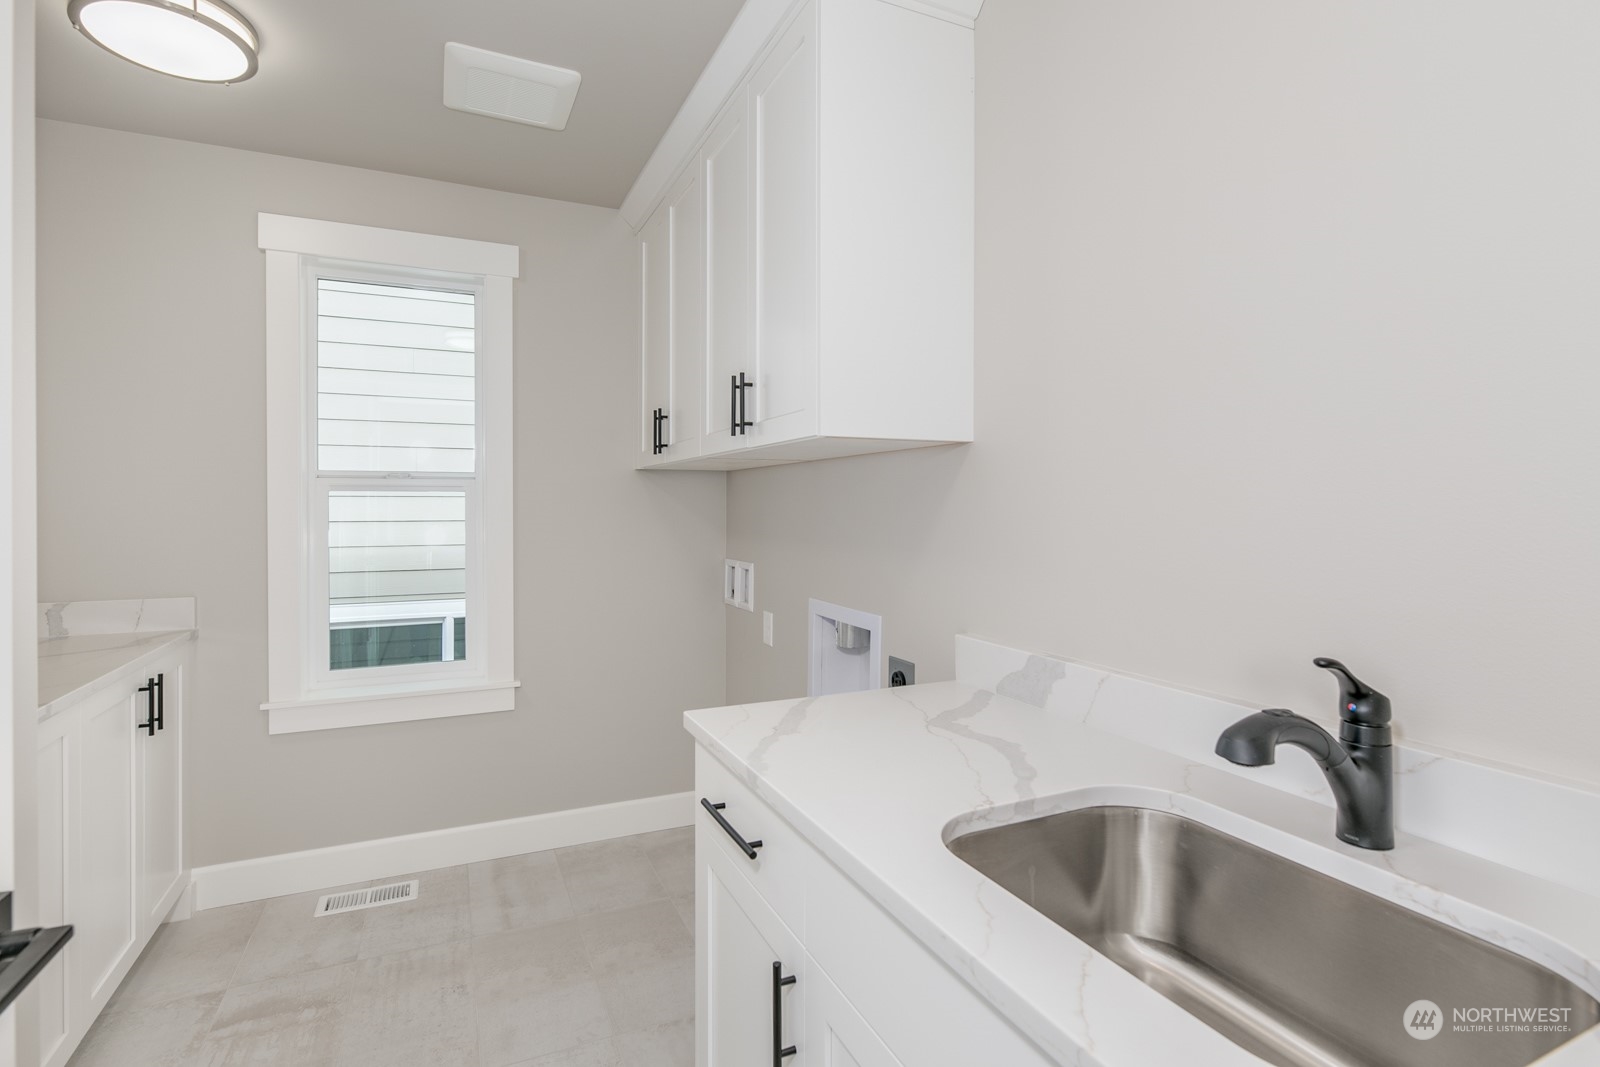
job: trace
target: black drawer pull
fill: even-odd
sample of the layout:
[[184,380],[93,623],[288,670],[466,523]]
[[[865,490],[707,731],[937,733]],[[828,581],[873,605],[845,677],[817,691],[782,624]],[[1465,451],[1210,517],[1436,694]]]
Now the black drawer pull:
[[158,673],[153,683],[155,700],[154,720],[156,730],[164,730],[164,694],[165,690],[164,679],[164,673]]
[[149,678],[146,685],[138,687],[137,692],[147,694],[147,709],[149,717],[147,721],[136,723],[136,729],[146,729],[149,736],[154,736],[158,728],[159,718],[157,712],[157,702],[158,684],[155,678]]
[[746,435],[754,423],[747,420],[746,407],[746,390],[754,386],[754,381],[747,381],[744,373],[740,372],[736,380],[735,390],[737,398],[737,415],[734,424],[738,435]]
[[738,846],[750,860],[755,860],[757,856],[755,850],[763,846],[763,842],[759,840],[747,842],[721,813],[725,807],[725,803],[712,803],[706,798],[702,798],[700,803],[711,815],[719,825]]
[[781,962],[775,960],[772,966],[773,1067],[782,1067],[782,1059],[796,1054],[797,1049],[795,1045],[784,1046],[782,1042],[782,1003],[781,994],[783,987],[796,983],[796,976],[783,976]]

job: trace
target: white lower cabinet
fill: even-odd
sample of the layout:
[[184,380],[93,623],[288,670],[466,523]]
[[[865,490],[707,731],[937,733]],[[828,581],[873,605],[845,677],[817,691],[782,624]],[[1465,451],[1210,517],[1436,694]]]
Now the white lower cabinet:
[[807,1062],[815,1067],[901,1067],[901,1061],[897,1059],[820,967],[814,964],[807,972],[806,1019],[803,1042],[809,1054]]
[[701,864],[697,899],[703,920],[697,964],[703,964],[700,985],[706,994],[701,1012],[704,1043],[697,1061],[707,1067],[735,1067],[774,1063],[784,1049],[796,1045],[800,1036],[806,987],[799,979],[803,953],[796,938],[724,855],[710,850],[705,851],[707,861]]
[[696,845],[697,1067],[968,1067],[978,1064],[1043,1067],[1053,1062],[704,749],[696,747],[696,796],[720,808],[697,807]]
[[897,1060],[768,904],[737,869],[726,853],[713,847],[704,850],[698,896],[702,903],[702,1043],[697,1062],[708,1067],[735,1067],[783,1062],[791,1067],[901,1067]]
[[33,995],[42,1066],[56,1067],[66,1062],[180,895],[185,881],[182,847],[182,740],[185,678],[191,660],[187,644],[161,658],[135,678],[103,689],[43,720],[37,731],[37,752],[41,925],[72,924],[75,933],[56,963],[40,975]]

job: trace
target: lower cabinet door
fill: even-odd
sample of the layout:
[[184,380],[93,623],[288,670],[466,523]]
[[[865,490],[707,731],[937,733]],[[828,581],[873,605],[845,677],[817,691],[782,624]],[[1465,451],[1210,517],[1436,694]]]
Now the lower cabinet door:
[[91,699],[78,720],[76,765],[70,768],[76,782],[68,796],[77,809],[69,812],[69,826],[77,828],[68,880],[66,921],[74,925],[75,935],[68,948],[80,988],[93,1013],[108,1000],[137,942],[134,905],[135,723],[144,694],[133,697],[119,687]]
[[808,1054],[806,1067],[901,1067],[900,1063],[816,963],[808,959],[806,974],[804,1043]]
[[[162,922],[174,902],[182,872],[182,737],[187,656],[176,656],[157,664],[152,673],[161,683],[155,698],[160,727],[154,734],[137,729],[135,739],[138,796],[137,889],[136,903],[141,940],[148,939]],[[140,713],[147,713],[150,696],[139,694]]]
[[804,953],[795,937],[737,869],[727,854],[704,838],[709,831],[702,825],[697,831],[697,1063],[702,1067],[765,1067],[780,1062],[788,1067],[805,1067],[818,1062],[801,1049]]

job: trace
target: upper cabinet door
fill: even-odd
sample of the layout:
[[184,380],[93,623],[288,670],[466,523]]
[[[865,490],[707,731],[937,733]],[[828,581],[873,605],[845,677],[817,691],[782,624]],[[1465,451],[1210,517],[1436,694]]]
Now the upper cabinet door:
[[642,309],[641,355],[642,378],[640,436],[641,464],[652,464],[665,458],[657,446],[659,432],[657,414],[670,406],[670,306],[668,208],[662,207],[641,232]]
[[762,444],[813,436],[817,433],[818,313],[817,290],[818,236],[818,154],[816,14],[809,4],[780,38],[777,45],[753,75],[748,94],[748,117],[753,139],[754,224],[752,238],[755,296],[754,340],[756,388],[751,443]]
[[[701,172],[704,185],[705,217],[707,369],[705,388],[703,453],[715,453],[741,447],[750,441],[748,435],[734,433],[739,417],[739,375],[753,381],[756,368],[752,355],[750,300],[750,146],[744,106],[737,99],[711,131],[701,156]],[[746,420],[753,421],[754,404],[746,389]]]
[[668,218],[670,301],[670,351],[668,419],[662,429],[663,456],[676,459],[698,455],[701,447],[706,355],[705,207],[699,167],[690,167],[671,191],[665,208]]

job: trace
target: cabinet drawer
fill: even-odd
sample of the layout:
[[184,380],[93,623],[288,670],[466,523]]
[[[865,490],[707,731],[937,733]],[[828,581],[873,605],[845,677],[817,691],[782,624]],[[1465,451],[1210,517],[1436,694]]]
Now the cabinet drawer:
[[842,872],[824,859],[811,873],[808,902],[810,926],[805,937],[806,950],[828,974],[839,990],[901,1062],[919,1067],[969,1067],[974,1064],[1003,1064],[1007,1067],[1052,1067],[1052,1060]]
[[[805,886],[811,866],[820,859],[809,844],[763,801],[712,756],[696,746],[696,816],[703,829],[711,830],[700,839],[712,839],[769,903],[788,926],[803,937]],[[755,857],[751,858],[735,839],[734,833],[751,846]],[[708,812],[703,801],[724,807]],[[727,823],[727,829],[717,820],[718,816]]]

